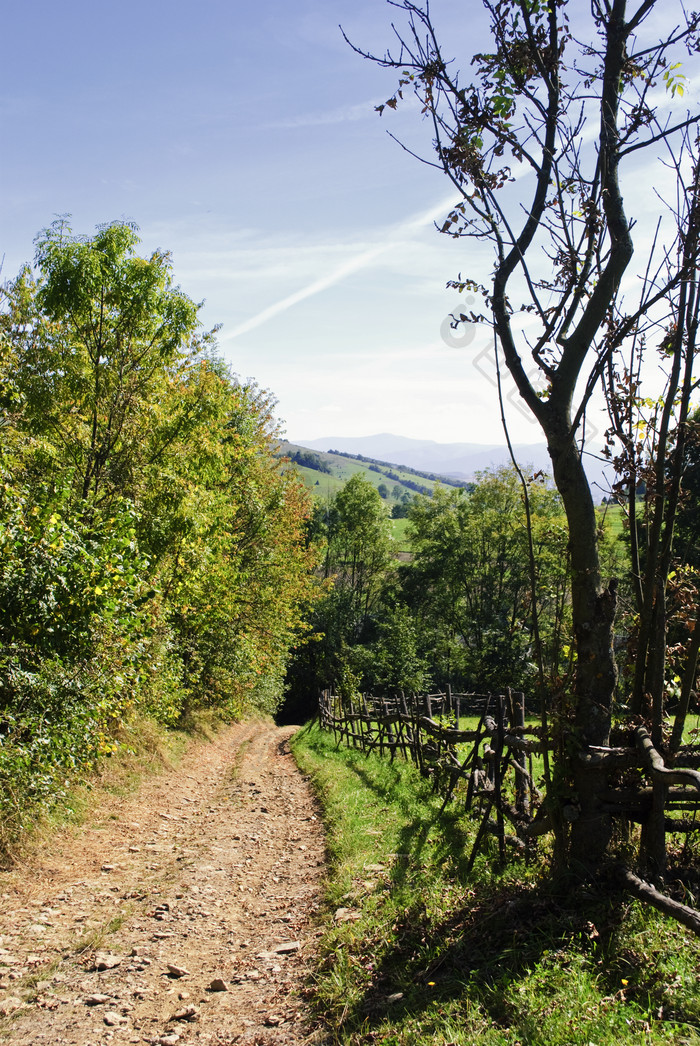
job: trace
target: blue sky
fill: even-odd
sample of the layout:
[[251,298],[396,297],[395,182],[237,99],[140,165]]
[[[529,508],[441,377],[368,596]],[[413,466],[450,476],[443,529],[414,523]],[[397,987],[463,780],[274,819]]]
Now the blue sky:
[[[4,254],[3,277],[11,277],[33,254],[32,238],[58,214],[71,213],[75,232],[91,232],[97,223],[125,217],[139,224],[144,254],[158,247],[172,251],[176,279],[190,296],[206,302],[201,314],[206,327],[221,323],[221,352],[243,378],[252,377],[278,397],[278,414],[292,440],[389,432],[441,441],[502,442],[490,367],[488,332],[478,332],[464,344],[444,336],[444,320],[462,299],[444,284],[460,271],[488,277],[489,255],[476,245],[439,236],[432,224],[449,210],[450,187],[439,173],[413,160],[387,136],[387,128],[424,154],[431,135],[414,106],[379,117],[373,107],[394,93],[395,75],[359,58],[343,41],[338,22],[358,44],[380,51],[391,42],[391,8],[382,0],[201,0],[196,6],[177,0],[123,0],[118,4],[42,1],[7,5],[3,16],[2,99],[5,150],[0,175],[0,253]],[[458,54],[469,54],[483,42],[480,5],[459,0],[433,0],[436,19]],[[539,440],[539,429],[512,409],[513,435],[521,443]]]

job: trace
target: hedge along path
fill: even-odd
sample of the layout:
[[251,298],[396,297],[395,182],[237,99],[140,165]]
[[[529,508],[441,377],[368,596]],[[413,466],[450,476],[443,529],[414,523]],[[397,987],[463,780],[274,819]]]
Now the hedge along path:
[[296,728],[249,722],[225,729],[212,743],[191,747],[178,768],[146,779],[134,796],[107,798],[92,822],[53,839],[23,867],[0,875],[0,1041],[16,1044],[48,1044],[159,1043],[165,1046],[226,1043],[297,1044],[321,1041],[308,1022],[300,992],[314,951],[315,922],[325,864],[325,842],[316,803],[288,748],[288,741]]

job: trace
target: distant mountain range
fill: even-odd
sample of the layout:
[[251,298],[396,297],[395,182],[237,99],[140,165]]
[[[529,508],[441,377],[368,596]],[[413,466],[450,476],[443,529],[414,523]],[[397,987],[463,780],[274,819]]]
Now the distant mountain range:
[[[312,440],[296,439],[293,443],[317,451],[338,450],[420,470],[467,480],[472,479],[477,472],[511,463],[507,447],[496,444],[456,443],[440,443],[430,440],[421,440],[384,433],[361,437],[330,436]],[[542,470],[551,475],[551,463],[545,443],[515,444],[514,449],[518,463],[529,471]],[[605,477],[603,464],[590,455],[586,460],[586,470],[592,484],[596,501],[600,500],[608,491],[609,485]]]

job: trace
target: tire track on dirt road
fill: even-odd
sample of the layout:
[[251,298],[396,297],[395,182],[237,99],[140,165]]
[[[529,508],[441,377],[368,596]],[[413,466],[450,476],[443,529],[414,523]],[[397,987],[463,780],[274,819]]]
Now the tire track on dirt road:
[[310,1025],[300,993],[313,951],[325,854],[322,826],[310,787],[294,762],[287,743],[295,728],[250,722],[227,728],[213,742],[190,749],[178,768],[146,779],[135,795],[106,801],[91,823],[64,833],[22,868],[0,875],[0,1040],[16,1046],[95,1046],[145,1043],[163,1046],[216,1046],[229,1043],[298,1044],[323,1041]]

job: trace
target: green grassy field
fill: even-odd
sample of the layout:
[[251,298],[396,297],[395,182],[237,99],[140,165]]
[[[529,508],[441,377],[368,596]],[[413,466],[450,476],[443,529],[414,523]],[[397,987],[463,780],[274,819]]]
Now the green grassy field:
[[331,865],[316,964],[309,995],[331,1043],[353,1046],[379,1042],[388,1046],[498,1046],[616,1046],[623,1044],[700,1044],[700,942],[688,932],[619,892],[599,897],[572,885],[557,893],[548,882],[546,851],[528,862],[518,857],[503,871],[479,857],[470,876],[465,872],[475,826],[456,803],[440,814],[441,802],[411,765],[336,747],[331,736],[312,726],[299,731],[292,743],[300,767],[310,775],[323,809]]
[[344,486],[346,479],[338,475],[332,475],[323,473],[304,467],[299,466],[295,464],[294,467],[299,474],[308,490],[317,498],[323,500],[332,497]]
[[[416,493],[412,485],[417,484],[431,492],[438,482],[448,486],[452,483],[448,477],[432,478],[427,474],[389,463],[377,463],[360,461],[348,455],[312,451],[330,470],[329,474],[293,463],[291,467],[297,469],[302,477],[306,486],[315,496],[322,497],[334,494],[354,475],[358,473],[378,488],[382,483],[388,488],[389,494],[387,501],[389,508],[398,500],[393,494],[393,489],[396,485],[401,488],[401,495],[406,494],[413,497]],[[282,443],[281,450],[286,454],[305,449],[292,444]],[[376,467],[370,468],[373,463]]]
[[[321,472],[294,464],[293,466],[298,472],[308,490],[316,497],[322,499],[333,495],[338,492],[353,475],[359,474],[377,488],[382,484],[392,489],[394,482],[358,463],[356,464],[349,462],[330,474]],[[395,499],[387,497],[386,501],[388,508],[395,503]]]
[[621,505],[609,505],[600,506],[599,512],[599,516],[609,528],[613,537],[618,538],[624,534],[623,512]]
[[407,536],[408,520],[405,518],[391,519],[391,532],[393,540],[399,545],[400,551],[410,551],[410,543]]

